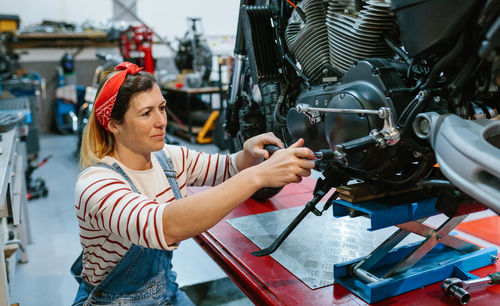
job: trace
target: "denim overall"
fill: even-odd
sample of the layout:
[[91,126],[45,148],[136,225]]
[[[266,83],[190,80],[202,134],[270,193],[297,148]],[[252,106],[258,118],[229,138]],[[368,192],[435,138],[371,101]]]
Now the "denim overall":
[[[132,244],[128,251],[101,283],[96,286],[89,284],[82,278],[81,273],[83,268],[82,261],[83,252],[71,267],[71,271],[80,285],[73,305],[194,305],[184,292],[179,289],[176,281],[176,274],[172,269],[172,251],[152,249]],[[176,199],[182,198],[176,178],[176,174],[171,161],[165,154],[163,149],[155,154],[167,178]],[[134,192],[138,193],[137,189],[118,163],[112,165],[100,164],[98,166],[109,168],[122,175],[129,184]]]

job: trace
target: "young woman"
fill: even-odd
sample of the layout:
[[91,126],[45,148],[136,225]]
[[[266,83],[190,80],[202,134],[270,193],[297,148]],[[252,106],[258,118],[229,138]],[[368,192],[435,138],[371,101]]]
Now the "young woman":
[[[283,143],[271,133],[260,135],[247,140],[242,151],[231,155],[209,154],[196,152],[180,146],[165,145],[164,141],[167,118],[165,110],[166,102],[152,75],[141,71],[136,65],[126,62],[119,65],[101,83],[91,116],[84,132],[80,157],[82,171],[76,183],[75,206],[80,229],[80,238],[83,249],[82,255],[73,264],[72,271],[80,285],[73,305],[111,304],[130,305],[192,305],[191,301],[178,287],[171,262],[172,254],[181,241],[197,235],[213,226],[238,205],[262,187],[279,187],[292,182],[299,182],[303,176],[309,176],[314,164],[312,151],[303,147],[302,139],[285,150]],[[188,185],[203,185],[216,186],[208,190],[186,197]],[[268,143],[284,148],[270,156],[263,148]]]

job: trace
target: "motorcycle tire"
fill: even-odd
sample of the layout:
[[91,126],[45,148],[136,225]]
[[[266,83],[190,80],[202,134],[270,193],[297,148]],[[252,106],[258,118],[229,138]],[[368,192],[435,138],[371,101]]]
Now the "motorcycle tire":
[[215,125],[214,132],[214,142],[216,145],[220,150],[224,150],[228,149],[230,140],[224,129],[224,119],[226,116],[226,111],[222,110],[217,120],[216,127]]
[[[264,118],[264,122],[271,120],[265,117],[269,116],[270,106],[274,105],[279,97],[279,94],[276,94],[277,90],[275,84],[263,85],[262,100],[264,107],[269,109],[263,109],[267,116],[263,116]],[[283,187],[276,188],[272,187],[264,187],[255,192],[251,197],[255,201],[262,203],[266,201],[277,194],[281,191]],[[257,135],[263,132],[256,129],[247,134],[245,134],[244,139],[238,137],[230,139],[229,148],[230,152],[233,153],[237,152],[243,149],[244,140],[245,141],[249,138]],[[263,127],[265,132],[268,127]]]

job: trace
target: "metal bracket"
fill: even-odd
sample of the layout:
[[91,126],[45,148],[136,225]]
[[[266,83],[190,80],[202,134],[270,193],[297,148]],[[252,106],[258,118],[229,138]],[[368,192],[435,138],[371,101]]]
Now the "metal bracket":
[[[351,268],[351,273],[357,277],[368,283],[373,283],[392,276],[403,273],[411,268],[437,244],[440,243],[464,253],[474,252],[482,248],[468,243],[449,234],[455,227],[467,217],[467,215],[463,215],[447,219],[437,230],[422,224],[427,218],[412,221],[398,225],[399,229],[371,253]],[[384,274],[383,278],[378,278],[367,271],[378,263],[390,251],[410,233],[413,233],[425,237],[425,240],[401,261]]]
[[312,111],[306,111],[302,113],[309,119],[309,120],[311,124],[315,124],[321,122],[321,117],[319,112],[314,110]]
[[[375,140],[377,146],[383,148],[387,146],[387,145],[392,146],[398,143],[400,139],[400,131],[395,127],[394,122],[393,113],[391,109],[387,107],[382,107],[377,110],[355,109],[327,108],[322,108],[312,107],[307,104],[298,104],[296,107],[297,112],[301,113],[308,117],[311,124],[315,124],[321,121],[320,112],[360,114],[373,114],[384,120],[384,124],[382,130],[372,130],[369,135]],[[340,150],[336,149],[335,155],[336,154],[338,160],[345,160],[345,153]]]

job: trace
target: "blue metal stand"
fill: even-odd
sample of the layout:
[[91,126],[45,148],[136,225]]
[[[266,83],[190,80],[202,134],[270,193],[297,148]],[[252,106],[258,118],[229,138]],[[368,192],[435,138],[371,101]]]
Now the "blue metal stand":
[[[483,249],[473,244],[464,241],[449,234],[467,215],[450,218],[443,223],[439,228],[434,229],[422,224],[429,216],[440,214],[434,209],[435,199],[430,199],[411,203],[392,205],[371,201],[352,203],[341,200],[334,201],[333,205],[334,217],[340,217],[357,212],[369,217],[371,221],[371,230],[396,225],[399,229],[371,253],[365,257],[334,266],[334,277],[336,281],[369,303],[377,302],[445,279],[460,274],[469,278],[474,276],[463,271],[474,270],[496,262],[497,258],[497,250],[493,248]],[[424,241],[393,249],[398,243],[411,233],[425,237]]]

